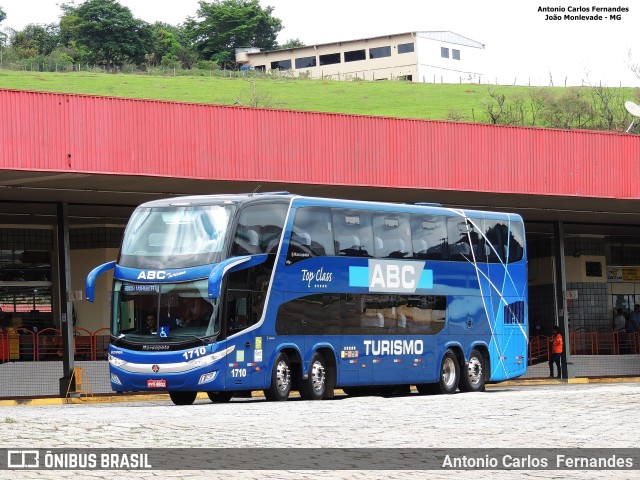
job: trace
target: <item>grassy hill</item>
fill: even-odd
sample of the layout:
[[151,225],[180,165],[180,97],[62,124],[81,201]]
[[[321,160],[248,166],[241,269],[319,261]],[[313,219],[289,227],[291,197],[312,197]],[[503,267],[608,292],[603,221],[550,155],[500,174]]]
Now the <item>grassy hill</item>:
[[[505,95],[507,99],[520,99],[525,108],[530,100],[531,92],[545,90],[553,97],[560,97],[568,89],[561,87],[490,86],[475,84],[431,84],[390,81],[340,81],[241,76],[232,77],[212,76],[206,71],[201,75],[169,76],[138,74],[111,74],[95,72],[71,72],[61,73],[0,70],[0,88],[72,93],[228,105],[258,106],[268,108],[441,120],[454,120],[490,123],[486,105],[494,100],[489,96],[490,91]],[[616,89],[626,99],[638,98],[638,89]],[[584,97],[589,96],[589,87],[580,87]]]

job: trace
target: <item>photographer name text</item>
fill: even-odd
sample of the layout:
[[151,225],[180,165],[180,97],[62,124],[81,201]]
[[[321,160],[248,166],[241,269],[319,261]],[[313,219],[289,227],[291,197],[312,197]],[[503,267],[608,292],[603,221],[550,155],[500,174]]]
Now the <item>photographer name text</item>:
[[629,7],[619,6],[595,6],[539,6],[537,12],[543,15],[544,21],[622,21],[627,13],[630,11]]

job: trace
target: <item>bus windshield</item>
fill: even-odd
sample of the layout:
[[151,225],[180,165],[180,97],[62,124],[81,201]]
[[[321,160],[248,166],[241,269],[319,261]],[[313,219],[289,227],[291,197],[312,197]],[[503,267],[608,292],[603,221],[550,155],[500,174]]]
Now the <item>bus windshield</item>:
[[189,339],[216,336],[220,330],[217,301],[207,299],[207,279],[188,283],[160,284],[137,284],[115,280],[114,284],[113,303],[113,314],[111,332],[113,336],[135,343],[149,343],[169,341],[185,341]]
[[234,209],[232,205],[205,205],[201,206],[183,206],[140,208],[135,211],[129,222],[125,233],[118,263],[124,267],[145,268],[181,268],[209,264],[218,262],[221,258],[228,225]]

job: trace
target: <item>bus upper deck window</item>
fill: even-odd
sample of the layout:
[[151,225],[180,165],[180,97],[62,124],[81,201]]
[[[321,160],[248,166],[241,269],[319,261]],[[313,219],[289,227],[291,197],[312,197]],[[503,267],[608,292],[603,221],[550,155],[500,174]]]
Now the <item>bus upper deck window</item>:
[[398,228],[399,226],[399,220],[396,218],[386,218],[385,217],[384,222],[385,227],[392,228]]

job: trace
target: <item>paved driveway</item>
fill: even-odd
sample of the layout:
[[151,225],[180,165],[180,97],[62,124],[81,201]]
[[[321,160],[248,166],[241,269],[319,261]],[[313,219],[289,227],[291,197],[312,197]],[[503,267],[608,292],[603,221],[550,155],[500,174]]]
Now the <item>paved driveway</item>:
[[[24,449],[87,448],[230,448],[247,449],[246,466],[253,469],[250,448],[276,448],[273,461],[283,470],[214,471],[210,470],[182,470],[115,472],[102,470],[69,472],[35,471],[0,471],[0,478],[59,478],[63,475],[75,478],[187,478],[191,479],[272,478],[344,479],[411,478],[439,478],[474,479],[490,477],[500,479],[523,478],[638,478],[639,471],[606,471],[544,470],[480,472],[471,470],[455,471],[402,471],[322,470],[290,471],[299,447],[306,455],[319,454],[329,448],[408,449],[540,448],[550,453],[560,448],[620,448],[637,447],[640,436],[640,384],[567,384],[524,386],[493,386],[483,393],[471,393],[446,396],[422,396],[415,394],[399,397],[346,397],[316,402],[294,399],[281,403],[268,402],[261,398],[235,399],[227,404],[214,404],[199,398],[193,406],[178,407],[165,400],[141,401],[133,403],[90,403],[79,405],[30,406],[0,406],[0,436],[4,448]],[[189,460],[178,454],[174,466],[183,468]],[[376,460],[390,453],[382,449],[381,457],[364,450]],[[320,468],[327,467],[326,459],[320,459]],[[336,466],[342,460],[337,449]]]

